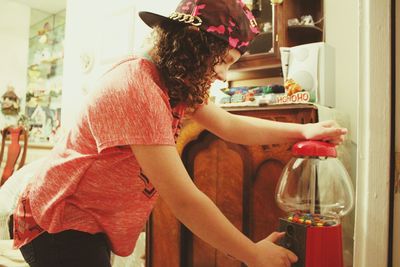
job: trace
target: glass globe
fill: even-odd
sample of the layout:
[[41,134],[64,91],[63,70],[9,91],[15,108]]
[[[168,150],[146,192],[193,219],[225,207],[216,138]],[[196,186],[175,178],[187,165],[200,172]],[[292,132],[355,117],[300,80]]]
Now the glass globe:
[[284,169],[276,188],[276,200],[279,207],[283,210],[293,214],[299,217],[314,217],[319,216],[324,218],[324,221],[329,221],[329,217],[334,222],[339,222],[341,217],[345,215],[352,209],[354,200],[353,197],[353,188],[350,177],[342,164],[337,158],[329,157],[296,157],[291,159]]

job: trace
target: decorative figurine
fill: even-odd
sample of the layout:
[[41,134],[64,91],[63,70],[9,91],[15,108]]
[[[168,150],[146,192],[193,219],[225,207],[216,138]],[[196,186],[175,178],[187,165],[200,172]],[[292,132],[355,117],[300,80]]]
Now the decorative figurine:
[[310,15],[303,15],[302,17],[301,15],[300,21],[298,18],[294,18],[288,19],[288,26],[297,26],[301,25],[306,26],[316,26],[314,25],[318,23],[321,21],[315,22],[312,16]]
[[289,79],[285,82],[284,86],[286,90],[286,94],[289,96],[290,96],[298,92],[301,92],[302,90],[302,89],[301,85],[297,84],[293,79]]
[[16,95],[14,87],[9,85],[6,91],[3,95],[1,99],[1,109],[3,114],[8,115],[18,115],[20,108],[20,100],[18,96]]

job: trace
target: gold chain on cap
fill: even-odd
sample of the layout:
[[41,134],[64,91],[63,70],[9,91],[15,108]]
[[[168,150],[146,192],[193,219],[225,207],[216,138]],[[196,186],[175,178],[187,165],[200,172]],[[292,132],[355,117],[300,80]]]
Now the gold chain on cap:
[[254,18],[250,20],[250,25],[253,27],[257,27],[257,23],[255,19]]
[[190,24],[197,27],[201,25],[202,23],[202,19],[197,16],[195,16],[183,13],[177,12],[173,12],[169,17],[170,19],[188,24]]

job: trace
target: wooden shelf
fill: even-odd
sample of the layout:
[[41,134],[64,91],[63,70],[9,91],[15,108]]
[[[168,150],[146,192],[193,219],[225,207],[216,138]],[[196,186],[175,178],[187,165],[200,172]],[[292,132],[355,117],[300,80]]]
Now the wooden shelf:
[[293,26],[288,26],[288,30],[291,31],[296,31],[307,32],[318,33],[322,34],[323,32],[324,31],[320,28],[316,26],[310,25],[291,25]]
[[316,42],[320,42],[323,41],[323,30],[320,28],[316,26],[306,25],[295,25],[291,26],[288,26],[288,34],[290,39],[292,39],[301,40],[299,44]]
[[250,55],[245,55],[229,69],[228,74],[227,81],[235,81],[252,79],[256,79],[272,77],[282,76],[281,66],[280,59],[276,57],[276,53],[264,53],[260,54]]

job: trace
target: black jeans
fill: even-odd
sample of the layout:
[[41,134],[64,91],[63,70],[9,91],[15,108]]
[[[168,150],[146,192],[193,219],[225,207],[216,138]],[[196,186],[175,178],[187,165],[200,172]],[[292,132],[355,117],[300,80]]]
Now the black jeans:
[[29,243],[20,248],[20,250],[26,262],[32,267],[111,267],[110,260],[110,250],[107,243],[107,238],[103,233],[93,234],[72,230],[68,230],[54,234],[50,234],[46,232],[42,234]]

